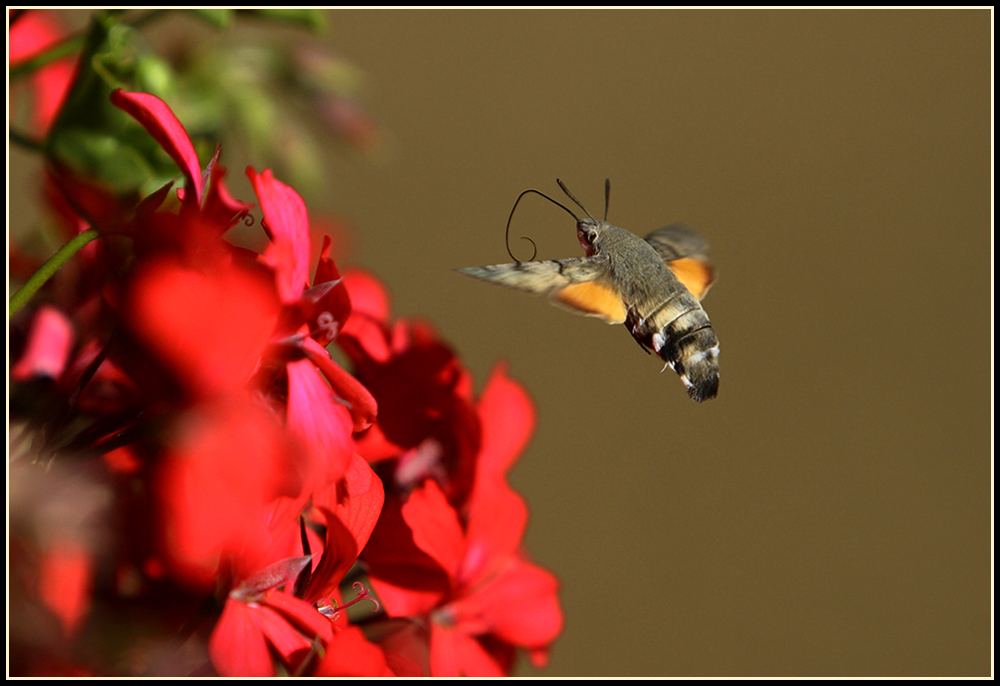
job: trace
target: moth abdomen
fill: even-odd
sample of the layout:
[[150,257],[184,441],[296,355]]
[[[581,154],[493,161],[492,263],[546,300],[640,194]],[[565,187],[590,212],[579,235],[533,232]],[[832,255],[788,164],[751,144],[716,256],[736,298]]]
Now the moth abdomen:
[[687,389],[689,396],[698,403],[717,395],[719,380],[719,366],[718,362],[719,348],[718,341],[710,324],[701,328],[695,329],[680,336],[666,337],[662,339],[662,347],[657,351],[661,358],[677,373]]
[[633,335],[640,344],[653,350],[680,378],[692,399],[698,402],[715,397],[718,389],[719,369],[718,361],[719,344],[707,315],[698,302],[688,294],[684,293],[679,297],[671,297],[653,309],[650,315],[641,318],[634,309],[630,328]]

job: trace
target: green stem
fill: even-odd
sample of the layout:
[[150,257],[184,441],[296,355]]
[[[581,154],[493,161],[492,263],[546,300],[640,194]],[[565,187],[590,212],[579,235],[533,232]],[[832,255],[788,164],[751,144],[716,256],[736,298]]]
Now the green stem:
[[[36,70],[58,59],[72,55],[82,48],[86,39],[86,33],[80,32],[65,37],[59,42],[42,52],[26,60],[9,67],[9,80],[11,81],[30,74]],[[166,14],[169,10],[151,10],[130,22],[123,22],[137,28],[146,25]],[[110,16],[116,16],[122,13],[122,9],[106,12]]]
[[29,74],[51,62],[70,55],[78,51],[83,45],[85,36],[78,34],[68,37],[45,51],[14,65],[9,68],[9,78],[11,82],[22,76]]
[[63,246],[38,269],[21,288],[16,291],[9,302],[9,318],[13,317],[23,306],[55,273],[62,265],[88,243],[100,235],[97,229],[91,228],[77,235]]

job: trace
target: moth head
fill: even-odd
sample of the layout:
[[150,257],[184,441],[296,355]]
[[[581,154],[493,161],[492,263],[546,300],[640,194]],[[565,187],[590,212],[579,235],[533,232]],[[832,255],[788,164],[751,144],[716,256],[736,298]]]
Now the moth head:
[[600,245],[601,223],[591,218],[578,219],[577,228],[578,239],[587,256],[592,256],[600,253]]
[[[596,220],[571,192],[561,180],[557,178],[557,183],[568,197],[587,214],[587,218],[580,218],[569,208],[542,192],[535,189],[527,189],[520,194],[515,202],[508,219],[505,236],[508,254],[516,261],[520,262],[513,254],[510,247],[510,223],[517,206],[525,194],[532,193],[539,195],[560,207],[572,216],[577,221],[577,228],[578,238],[587,256],[592,256],[600,253],[600,236],[605,227],[611,226],[606,222],[607,218],[610,190],[610,179],[606,180],[605,187],[605,212],[603,221]],[[535,249],[529,261],[533,260],[537,251],[534,241],[525,236],[521,237],[529,241]]]
[[607,224],[607,216],[610,192],[610,179],[606,180],[605,189],[605,206],[604,221],[598,221],[593,216],[569,190],[563,182],[557,178],[557,182],[566,195],[579,207],[586,213],[587,217],[583,218],[578,217],[568,209],[564,207],[577,221],[577,229],[578,239],[588,257],[600,254],[600,237],[603,229]]

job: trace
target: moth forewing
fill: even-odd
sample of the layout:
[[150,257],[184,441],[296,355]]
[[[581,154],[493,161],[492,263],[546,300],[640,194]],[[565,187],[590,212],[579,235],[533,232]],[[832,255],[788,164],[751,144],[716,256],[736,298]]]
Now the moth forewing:
[[625,320],[627,312],[621,294],[614,286],[601,280],[570,285],[552,294],[550,303],[583,315],[597,317],[609,324],[620,324]]
[[625,320],[625,312],[620,295],[614,292],[601,278],[607,274],[606,258],[584,257],[549,261],[523,262],[458,269],[460,273],[510,288],[538,295],[547,295],[552,303],[576,313],[599,317],[611,324],[620,323]]

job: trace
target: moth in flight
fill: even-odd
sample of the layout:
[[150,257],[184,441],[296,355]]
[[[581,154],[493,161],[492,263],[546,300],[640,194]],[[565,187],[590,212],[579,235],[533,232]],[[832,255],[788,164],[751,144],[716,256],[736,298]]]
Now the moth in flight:
[[[588,216],[581,218],[568,208],[540,191],[529,189],[521,193],[513,208],[526,193],[535,193],[560,206],[577,220],[577,236],[587,256],[544,261],[531,261],[461,269],[457,271],[479,279],[530,293],[547,295],[552,303],[581,314],[598,317],[611,324],[624,323],[636,341],[648,353],[653,350],[680,378],[692,399],[698,403],[716,396],[719,382],[719,344],[708,317],[700,302],[715,281],[715,272],[707,256],[708,242],[683,225],[671,225],[650,233],[644,239],[607,221],[611,180],[606,181],[605,192],[606,200],[604,220],[596,220],[558,178],[561,189]],[[507,226],[508,252],[510,222]]]

